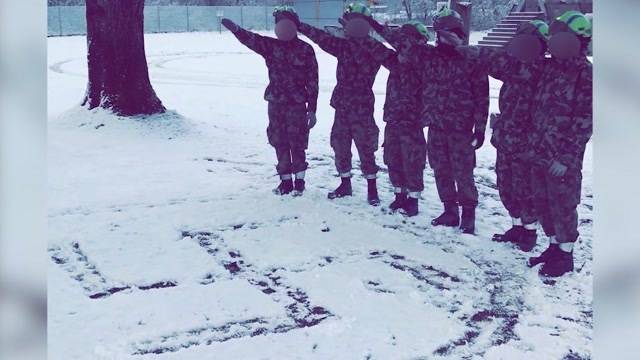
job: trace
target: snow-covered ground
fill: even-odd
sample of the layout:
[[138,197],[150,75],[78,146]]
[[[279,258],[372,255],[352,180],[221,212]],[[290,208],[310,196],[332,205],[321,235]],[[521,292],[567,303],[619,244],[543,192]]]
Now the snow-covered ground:
[[[236,42],[228,33],[147,34],[146,43],[151,79],[158,96],[172,113],[152,119],[119,119],[104,112],[90,112],[77,108],[86,86],[86,46],[84,37],[48,38],[49,90],[49,256],[49,350],[51,359],[350,359],[583,359],[591,357],[592,323],[592,150],[588,148],[585,164],[582,203],[579,207],[581,238],[575,251],[577,271],[552,285],[543,283],[535,270],[524,266],[528,255],[509,246],[489,241],[492,234],[506,229],[511,223],[499,200],[495,184],[495,150],[487,143],[478,153],[476,178],[481,198],[478,214],[477,236],[463,235],[456,230],[431,227],[429,220],[441,211],[431,170],[427,166],[420,215],[409,220],[366,205],[365,179],[354,177],[354,197],[328,202],[326,192],[337,185],[329,136],[334,111],[327,105],[335,80],[335,60],[315,47],[320,67],[319,124],[312,130],[309,148],[308,189],[301,198],[273,196],[271,190],[278,182],[274,167],[275,156],[266,139],[267,104],[261,99],[267,78],[263,60]],[[383,68],[376,81],[376,120],[382,129],[382,111],[387,73]],[[380,175],[381,199],[386,206],[393,197],[385,170]],[[496,110],[499,82],[491,80],[492,110]],[[541,236],[537,252],[546,247],[546,240]],[[382,151],[376,154],[382,167]]]

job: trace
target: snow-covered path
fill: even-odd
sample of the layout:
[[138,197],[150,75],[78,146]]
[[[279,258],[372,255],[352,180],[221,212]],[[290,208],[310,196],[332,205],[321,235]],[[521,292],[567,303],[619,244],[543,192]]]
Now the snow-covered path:
[[[77,108],[86,84],[85,37],[49,38],[49,270],[49,350],[51,359],[433,359],[573,359],[590,358],[592,331],[592,185],[591,148],[586,152],[581,213],[581,239],[575,250],[577,271],[552,285],[543,283],[524,263],[528,255],[508,246],[491,242],[490,236],[511,224],[495,189],[495,150],[487,143],[478,153],[476,177],[481,198],[476,236],[463,235],[452,229],[433,228],[428,221],[441,211],[431,170],[427,166],[420,216],[409,220],[366,205],[364,179],[354,177],[354,197],[328,202],[325,194],[338,183],[328,139],[334,111],[327,105],[335,80],[335,60],[316,47],[320,70],[319,124],[312,130],[309,149],[308,189],[302,198],[276,197],[270,191],[278,182],[274,167],[275,154],[266,139],[266,103],[261,99],[267,79],[262,59],[237,43],[228,33],[147,34],[146,43],[152,84],[167,108],[176,111],[154,119],[121,120],[101,112],[88,113]],[[387,71],[381,69],[376,82],[376,118],[380,127]],[[384,206],[393,196],[384,169],[379,184]],[[492,109],[497,108],[496,99],[500,83],[492,80]],[[547,246],[542,235],[537,251]],[[382,167],[382,151],[377,152]]]

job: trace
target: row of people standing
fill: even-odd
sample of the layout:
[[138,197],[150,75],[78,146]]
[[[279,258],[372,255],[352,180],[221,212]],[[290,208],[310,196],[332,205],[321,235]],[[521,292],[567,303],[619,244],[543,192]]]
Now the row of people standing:
[[[500,196],[513,220],[513,227],[503,234],[496,234],[493,240],[512,242],[525,251],[532,251],[537,239],[535,223],[539,221],[550,240],[550,247],[539,256],[531,258],[529,265],[543,264],[539,273],[548,276],[559,276],[573,269],[573,244],[577,238],[577,205],[580,199],[582,157],[586,143],[591,135],[591,66],[584,55],[590,41],[591,23],[583,14],[570,12],[560,17],[549,27],[539,20],[524,24],[506,49],[461,46],[466,35],[460,15],[446,7],[434,18],[435,46],[428,44],[429,35],[424,24],[415,21],[394,29],[377,23],[366,6],[359,2],[347,5],[341,20],[345,35],[341,37],[301,22],[291,6],[279,6],[274,10],[276,39],[246,31],[227,19],[222,22],[243,44],[264,57],[269,71],[270,82],[264,94],[269,106],[268,138],[278,157],[277,171],[281,180],[274,193],[301,195],[305,187],[305,155],[310,129],[315,125],[318,89],[318,67],[313,48],[296,36],[299,31],[337,59],[337,82],[329,103],[336,111],[330,139],[341,184],[327,195],[330,199],[351,196],[352,144],[357,148],[362,172],[367,181],[367,201],[376,207],[380,202],[376,182],[378,168],[375,157],[379,141],[379,130],[373,117],[374,105],[373,83],[381,65],[389,70],[384,111],[385,130],[383,159],[387,167],[396,198],[388,207],[413,217],[419,213],[418,200],[424,188],[423,174],[428,155],[444,212],[431,221],[433,225],[458,226],[465,233],[475,233],[475,210],[478,204],[478,192],[474,181],[475,151],[483,145],[489,110],[489,75],[503,81],[500,96],[500,117],[495,122],[491,141],[497,149],[496,169]],[[393,50],[369,36],[371,28],[383,37]],[[552,58],[545,57],[548,48]],[[423,128],[428,127],[427,140]]]

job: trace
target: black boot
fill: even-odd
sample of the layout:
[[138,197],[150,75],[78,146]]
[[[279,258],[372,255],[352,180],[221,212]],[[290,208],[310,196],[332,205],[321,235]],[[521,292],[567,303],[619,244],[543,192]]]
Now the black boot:
[[439,225],[453,227],[458,226],[460,220],[458,207],[456,203],[445,203],[444,206],[445,210],[441,215],[431,221],[432,226],[441,226]]
[[534,257],[530,257],[527,264],[529,267],[533,267],[541,263],[544,263],[556,257],[559,251],[560,253],[561,251],[558,244],[551,243],[547,249],[542,253],[538,256]]
[[516,243],[524,230],[524,227],[521,225],[514,225],[503,234],[494,234],[491,240],[498,242],[509,242]]
[[277,195],[285,195],[290,193],[293,189],[293,181],[290,179],[283,179],[279,185],[278,187],[273,190],[273,193]]
[[303,193],[305,189],[305,180],[303,179],[296,179],[294,183],[294,191],[293,195],[296,196],[301,196]]
[[573,256],[573,252],[566,252],[558,248],[558,251],[555,256],[546,261],[540,269],[539,274],[546,277],[559,277],[563,275],[568,272],[572,272],[574,268]]
[[352,189],[351,184],[350,177],[341,177],[341,184],[333,191],[328,193],[328,198],[331,199],[339,198],[352,195]]
[[523,228],[518,239],[516,243],[520,250],[524,252],[529,252],[535,247],[537,240],[537,234],[535,229],[528,230],[530,229]]
[[462,206],[462,214],[460,224],[460,228],[464,234],[475,234],[475,206]]
[[418,198],[408,197],[402,208],[403,210],[403,214],[409,217],[415,216],[419,213],[418,206]]
[[395,193],[395,200],[389,205],[389,209],[393,211],[395,211],[403,207],[403,206],[407,199],[407,194],[403,192],[399,192],[401,193]]
[[368,188],[368,192],[367,199],[369,204],[373,206],[377,206],[381,203],[378,196],[376,180],[375,178],[373,179],[367,179]]

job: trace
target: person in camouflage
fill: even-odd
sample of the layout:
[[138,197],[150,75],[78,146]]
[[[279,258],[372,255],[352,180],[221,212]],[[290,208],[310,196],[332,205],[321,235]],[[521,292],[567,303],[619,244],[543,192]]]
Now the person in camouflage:
[[374,107],[374,96],[372,88],[376,75],[382,64],[395,55],[392,50],[368,36],[370,25],[366,19],[371,16],[369,8],[359,3],[352,3],[346,7],[342,21],[345,26],[345,38],[339,37],[304,23],[300,25],[300,32],[316,43],[326,52],[336,57],[338,62],[336,71],[337,83],[331,97],[330,104],[335,110],[334,122],[331,132],[330,142],[335,154],[336,169],[341,178],[341,184],[327,195],[329,199],[333,199],[352,195],[351,179],[352,159],[351,147],[353,141],[358,151],[362,171],[368,183],[368,202],[375,206],[379,204],[376,182],[378,167],[375,160],[375,152],[378,147],[379,130],[373,117]]
[[[474,181],[475,151],[483,145],[489,105],[489,86],[487,73],[476,58],[467,56],[455,49],[466,36],[460,14],[445,7],[434,19],[434,29],[437,35],[436,46],[429,56],[425,57],[422,69],[423,85],[423,109],[422,114],[428,127],[427,148],[429,164],[433,168],[439,196],[444,205],[444,212],[432,221],[432,225],[459,226],[463,232],[473,234],[475,230],[475,209],[478,203],[478,193]],[[462,205],[462,219],[459,215],[458,205]]]
[[557,277],[573,270],[573,245],[579,235],[577,228],[578,224],[577,206],[580,202],[583,158],[586,146],[592,134],[592,65],[586,56],[591,39],[592,28],[590,20],[584,15],[576,11],[569,11],[552,22],[550,26],[550,38],[548,44],[551,57],[544,67],[534,100],[533,111],[533,130],[530,137],[528,158],[533,162],[534,195],[538,217],[546,235],[550,237],[550,245],[541,255],[529,259],[529,267],[544,263],[538,272],[543,276]]
[[528,133],[532,126],[531,122],[532,102],[545,61],[546,43],[548,35],[548,25],[541,19],[521,24],[515,36],[505,48],[485,47],[461,47],[460,51],[474,50],[476,55],[492,77],[503,82],[500,92],[499,101],[500,112],[492,122],[492,131],[491,143],[496,149],[496,171],[499,194],[503,204],[512,218],[512,227],[503,234],[495,234],[492,240],[502,242],[512,242],[526,252],[531,251],[536,244],[536,218],[534,209],[531,170],[530,163],[523,160],[521,156],[527,147]]
[[431,45],[426,44],[429,39],[426,27],[418,22],[410,22],[397,29],[390,28],[370,19],[373,29],[385,39],[396,51],[396,56],[383,64],[389,71],[384,108],[384,121],[386,122],[383,146],[383,159],[388,168],[389,178],[394,187],[395,199],[388,207],[393,211],[400,209],[408,216],[414,216],[418,214],[418,200],[424,188],[423,174],[426,163],[426,143],[423,131],[424,126],[418,110],[421,104],[421,78],[418,74],[421,64],[421,58],[419,54]]
[[[308,145],[309,131],[316,123],[316,111],[318,92],[318,65],[312,46],[297,38],[296,30],[300,23],[295,10],[289,6],[279,6],[274,9],[276,39],[260,35],[243,29],[228,19],[223,19],[222,24],[231,31],[240,42],[263,57],[268,68],[269,82],[263,98],[268,102],[268,112],[269,124],[267,128],[268,142],[275,148],[277,159],[276,169],[281,181],[274,193],[280,195],[288,194],[293,191],[295,195],[301,195],[305,188],[305,172],[308,166],[305,151]],[[291,177],[295,173],[295,183]]]

